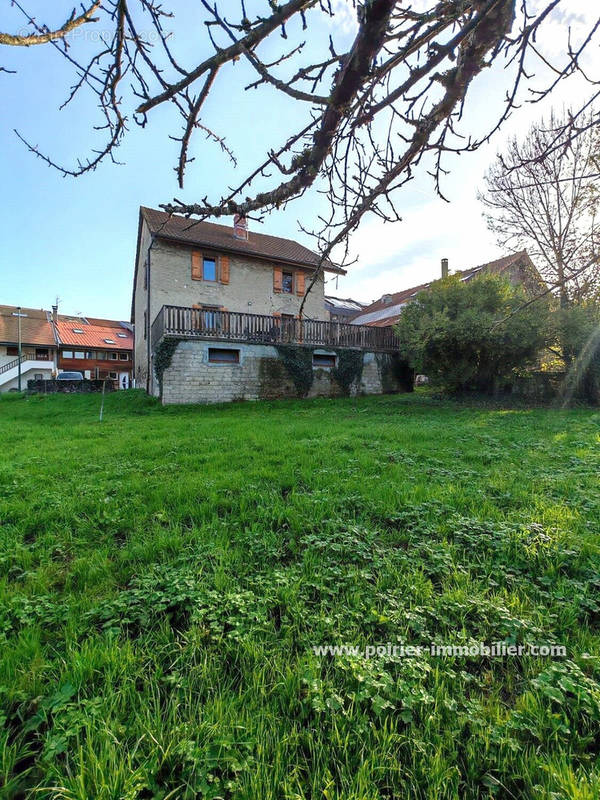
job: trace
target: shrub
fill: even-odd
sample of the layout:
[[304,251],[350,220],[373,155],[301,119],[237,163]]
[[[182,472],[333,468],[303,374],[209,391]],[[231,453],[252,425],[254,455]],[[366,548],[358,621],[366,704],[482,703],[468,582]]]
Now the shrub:
[[457,275],[435,283],[427,290],[420,293],[404,311],[396,327],[401,341],[401,352],[416,370],[428,375],[432,383],[440,385],[452,392],[469,391],[492,392],[501,380],[509,378],[514,370],[534,362],[548,335],[548,304],[542,300],[523,308],[526,297],[523,290],[499,276],[485,275],[464,284]]

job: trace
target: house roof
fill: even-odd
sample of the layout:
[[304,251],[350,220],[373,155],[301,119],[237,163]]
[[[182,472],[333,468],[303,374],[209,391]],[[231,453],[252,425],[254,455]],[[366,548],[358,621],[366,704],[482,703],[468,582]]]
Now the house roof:
[[330,306],[332,310],[338,311],[340,313],[356,314],[364,309],[366,305],[350,298],[344,299],[331,296],[325,296],[325,301],[326,305]]
[[[383,327],[395,324],[398,320],[402,312],[402,308],[420,292],[430,287],[434,281],[430,281],[392,294],[386,294],[370,305],[364,308],[362,312],[352,318],[352,323]],[[461,281],[466,282],[473,279],[483,272],[489,274],[501,274],[510,267],[525,259],[531,265],[527,251],[525,250],[464,270],[458,270],[452,274],[460,276]]]
[[[158,237],[190,245],[209,247],[227,252],[243,254],[248,256],[313,268],[318,265],[319,255],[294,240],[250,231],[247,240],[235,238],[232,226],[217,224],[204,221],[198,221],[178,215],[170,215],[164,212],[142,206],[139,210],[151,233]],[[330,262],[326,262],[325,270],[346,275],[346,271]]]
[[[59,316],[56,326],[60,344],[74,347],[78,346],[83,349],[90,348],[100,348],[110,350],[133,350],[134,341],[132,332],[114,321],[104,321],[112,324],[104,325],[91,324],[88,318],[82,319],[76,317],[72,318]],[[74,331],[83,331],[78,334]]]
[[[23,345],[34,345],[48,347],[56,346],[55,338],[48,312],[42,309],[21,308],[20,313],[27,316],[21,316],[21,340]],[[13,345],[18,343],[18,317],[14,316],[18,311],[18,307],[12,306],[0,305],[0,342]]]

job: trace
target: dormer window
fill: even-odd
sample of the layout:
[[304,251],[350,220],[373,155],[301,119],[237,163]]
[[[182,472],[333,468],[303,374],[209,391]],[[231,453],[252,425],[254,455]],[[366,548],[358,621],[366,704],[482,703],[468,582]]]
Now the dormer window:
[[116,344],[115,340],[107,338],[106,337],[103,341],[108,344]]
[[117,337],[120,338],[127,338],[127,334],[123,333],[117,333]]
[[381,299],[384,304],[384,305],[388,305],[392,303],[392,295],[388,294],[384,294]]

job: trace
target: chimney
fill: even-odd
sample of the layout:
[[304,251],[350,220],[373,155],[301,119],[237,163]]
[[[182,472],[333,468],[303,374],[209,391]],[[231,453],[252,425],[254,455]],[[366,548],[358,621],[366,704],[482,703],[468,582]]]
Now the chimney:
[[52,306],[52,320],[55,325],[58,321],[58,305],[56,304]]
[[237,214],[234,217],[234,237],[238,239],[248,240],[248,234],[247,217]]
[[448,277],[449,273],[449,267],[448,258],[442,258],[441,261],[441,275],[442,279],[446,279]]

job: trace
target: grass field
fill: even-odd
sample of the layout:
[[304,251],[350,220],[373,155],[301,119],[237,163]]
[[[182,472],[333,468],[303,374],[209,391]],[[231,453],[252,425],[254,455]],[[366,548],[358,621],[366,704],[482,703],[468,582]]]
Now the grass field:
[[[600,414],[593,410],[510,409],[439,402],[427,395],[163,409],[138,392],[108,396],[103,423],[99,423],[97,396],[0,397],[0,716],[0,796],[75,799],[193,798],[368,800],[398,798],[526,798],[591,800],[600,797],[600,484]],[[488,658],[453,656],[319,656],[312,646],[497,642],[565,645],[566,658]]]

